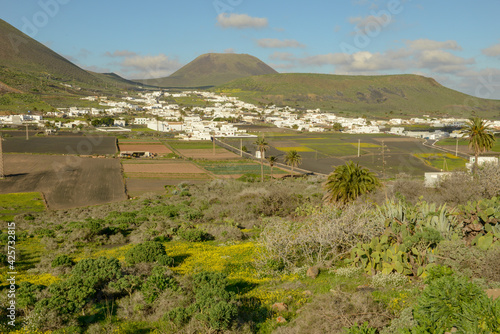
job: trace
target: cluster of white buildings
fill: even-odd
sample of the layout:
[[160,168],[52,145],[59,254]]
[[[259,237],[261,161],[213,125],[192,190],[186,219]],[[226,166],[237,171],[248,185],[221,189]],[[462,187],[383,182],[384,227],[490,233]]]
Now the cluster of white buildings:
[[[51,125],[58,128],[67,128],[82,127],[90,125],[87,120],[82,120],[82,117],[87,118],[107,116],[113,118],[116,129],[130,125],[137,125],[161,132],[180,132],[182,138],[208,140],[213,136],[246,136],[245,131],[237,129],[237,124],[244,123],[248,124],[265,122],[281,128],[289,128],[301,131],[321,132],[335,128],[347,133],[379,133],[388,128],[390,133],[418,138],[438,139],[450,136],[459,136],[459,134],[440,131],[406,131],[405,127],[413,125],[424,125],[437,128],[448,126],[453,127],[462,127],[468,119],[443,118],[439,119],[425,115],[421,118],[380,120],[369,120],[363,117],[353,118],[337,116],[336,114],[323,112],[319,109],[313,110],[299,111],[294,108],[271,106],[261,107],[221,94],[203,91],[186,91],[177,93],[154,91],[131,96],[125,96],[118,100],[100,96],[89,96],[82,99],[97,102],[103,108],[82,108],[72,107],[44,113],[48,117],[66,118],[62,121],[52,121]],[[37,124],[44,128],[48,123],[42,116],[27,114],[19,115],[0,116],[0,124]],[[205,101],[206,106],[199,106],[190,108],[167,102],[169,99],[191,97]],[[500,131],[500,121],[490,121],[490,126]],[[143,112],[143,116],[133,117],[138,112]]]

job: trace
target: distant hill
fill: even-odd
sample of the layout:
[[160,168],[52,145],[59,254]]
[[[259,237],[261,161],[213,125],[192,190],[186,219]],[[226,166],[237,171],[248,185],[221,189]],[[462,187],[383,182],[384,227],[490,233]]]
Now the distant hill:
[[324,111],[330,111],[353,114],[379,117],[420,116],[427,114],[434,116],[443,116],[468,117],[474,114],[484,117],[495,118],[500,118],[500,100],[477,99],[454,90],[444,87],[431,78],[415,75],[348,76],[340,75],[314,74],[300,74],[275,74],[237,79],[226,84],[218,86],[213,90],[231,94],[251,103],[264,104],[286,105],[299,108],[320,108]]
[[20,31],[3,20],[0,20],[0,63],[2,67],[7,68],[12,71],[16,70],[25,73],[36,73],[64,80],[74,80],[80,82],[91,83],[95,81],[95,77],[86,71],[75,65],[65,58]]
[[212,53],[201,55],[168,77],[155,79],[137,80],[136,81],[152,86],[176,88],[210,87],[223,84],[235,79],[257,75],[276,74],[277,72],[269,66],[257,58],[247,54],[221,54]]
[[44,93],[45,90],[52,91],[56,88],[58,83],[66,83],[91,88],[95,90],[111,84],[115,86],[137,86],[137,83],[126,80],[115,74],[102,74],[94,73],[84,70],[42,44],[23,33],[8,23],[0,19],[0,82],[13,89],[28,92]]

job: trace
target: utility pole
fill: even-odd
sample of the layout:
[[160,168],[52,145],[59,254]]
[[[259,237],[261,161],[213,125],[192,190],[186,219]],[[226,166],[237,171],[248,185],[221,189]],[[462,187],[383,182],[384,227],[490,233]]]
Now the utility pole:
[[456,138],[456,145],[455,156],[459,157],[458,156],[458,135]]
[[385,178],[385,149],[384,141],[382,139],[382,162],[383,174],[383,178]]
[[28,124],[26,124],[26,140],[29,140],[28,129]]
[[215,146],[215,131],[213,131],[212,141],[213,143],[213,153],[214,157],[216,155]]
[[[385,178],[385,147],[383,139],[382,142],[382,159],[383,175],[384,180]],[[387,187],[385,183],[384,186],[384,190],[386,202],[388,200]]]
[[357,155],[359,159],[360,155],[360,139],[358,139],[358,155]]
[[242,146],[242,138],[240,138],[240,157],[244,156],[243,155]]
[[0,179],[4,179],[5,175],[4,174],[4,168],[3,157],[2,138],[2,134],[0,131]]

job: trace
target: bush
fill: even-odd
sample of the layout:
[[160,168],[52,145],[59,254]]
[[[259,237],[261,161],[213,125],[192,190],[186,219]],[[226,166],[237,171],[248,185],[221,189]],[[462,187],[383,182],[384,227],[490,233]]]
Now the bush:
[[153,303],[163,291],[169,288],[175,290],[178,288],[177,282],[166,267],[158,266],[153,269],[151,274],[143,285],[141,291],[143,292],[144,298],[147,303]]
[[[467,278],[450,275],[446,272],[437,272],[436,279],[431,280],[419,297],[418,302],[414,310],[414,318],[420,326],[431,331],[440,330],[449,330],[453,327],[458,327],[469,326],[471,321],[480,318],[483,314],[475,314],[472,319],[465,319],[464,315],[469,310],[473,308],[475,303],[487,303],[486,299],[488,299],[485,293],[481,288],[465,279]],[[496,325],[500,327],[500,322]],[[498,315],[500,320],[500,312]]]
[[368,322],[365,322],[361,325],[355,324],[355,325],[348,328],[345,331],[346,334],[377,334],[377,329],[369,326]]
[[160,255],[157,260],[158,264],[162,265],[163,266],[172,266],[174,263],[174,258],[171,257],[165,254],[166,255]]
[[200,320],[204,322],[213,329],[218,330],[228,329],[237,314],[237,309],[234,298],[234,294],[226,290],[228,283],[226,276],[219,272],[202,272],[193,276],[193,282],[196,302],[194,306],[199,313],[195,316]]
[[330,261],[334,261],[349,252],[358,242],[368,242],[374,237],[383,233],[383,222],[377,218],[368,205],[354,205],[346,207],[342,213],[331,207],[325,207],[319,212],[313,214],[300,221],[291,221],[279,219],[271,219],[266,221],[267,224],[260,235],[259,242],[265,248],[264,259],[264,264],[269,258],[282,261],[289,268],[297,266],[320,264]]
[[128,264],[132,265],[143,262],[150,263],[157,262],[161,256],[166,256],[165,246],[159,242],[155,241],[147,241],[136,245],[128,251],[125,255],[125,259]]
[[74,265],[74,262],[69,256],[65,255],[59,255],[52,261],[51,266],[53,268],[61,266],[65,266],[70,267]]
[[177,235],[183,239],[190,242],[199,242],[203,241],[212,240],[213,238],[211,235],[204,231],[193,227],[187,226],[189,227],[182,227],[177,230]]
[[172,322],[178,326],[181,326],[187,323],[188,323],[191,318],[192,314],[191,313],[187,308],[181,307],[176,307],[164,315],[164,320]]

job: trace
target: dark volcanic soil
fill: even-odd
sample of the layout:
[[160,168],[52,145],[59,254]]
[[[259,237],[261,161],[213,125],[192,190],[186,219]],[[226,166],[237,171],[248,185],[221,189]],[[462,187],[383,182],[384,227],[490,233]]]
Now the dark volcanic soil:
[[118,159],[91,158],[82,158],[74,156],[62,156],[15,154],[4,154],[4,167],[6,178],[0,181],[0,194],[19,192],[29,192],[38,191],[44,193],[49,209],[65,209],[107,203],[127,199],[121,173],[121,166]]

